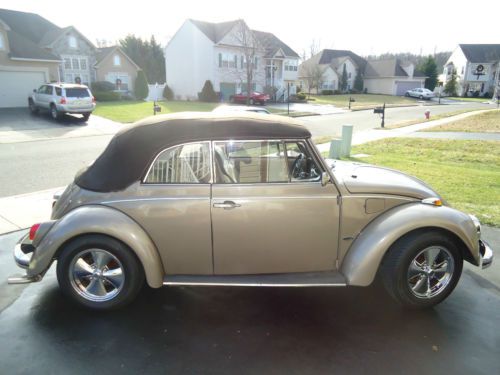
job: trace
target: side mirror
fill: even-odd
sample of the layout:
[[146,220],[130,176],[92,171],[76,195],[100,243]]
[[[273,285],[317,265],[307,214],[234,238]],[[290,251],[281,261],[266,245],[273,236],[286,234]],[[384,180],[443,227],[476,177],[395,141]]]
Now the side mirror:
[[321,184],[322,186],[326,186],[331,180],[330,181],[330,176],[327,172],[323,172],[321,175]]
[[33,92],[36,93],[37,93],[37,89],[33,89]]

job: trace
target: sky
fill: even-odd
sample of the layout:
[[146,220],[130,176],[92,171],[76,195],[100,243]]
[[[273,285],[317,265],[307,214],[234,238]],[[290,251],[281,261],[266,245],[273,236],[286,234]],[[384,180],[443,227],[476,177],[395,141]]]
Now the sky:
[[362,56],[387,52],[410,52],[418,54],[431,54],[435,51],[451,51],[460,43],[500,43],[500,0],[465,1],[461,0],[375,1],[365,0],[345,1],[301,0],[270,1],[254,0],[208,0],[202,1],[186,0],[164,1],[143,0],[137,1],[117,0],[87,0],[70,5],[72,1],[26,0],[0,0],[0,8],[37,13],[61,27],[73,25],[96,45],[96,39],[105,40],[112,44],[131,33],[147,39],[152,35],[164,46],[187,18],[216,22],[238,19],[244,19],[251,29],[272,32],[301,55],[305,50],[308,55],[312,44],[318,48],[348,49]]

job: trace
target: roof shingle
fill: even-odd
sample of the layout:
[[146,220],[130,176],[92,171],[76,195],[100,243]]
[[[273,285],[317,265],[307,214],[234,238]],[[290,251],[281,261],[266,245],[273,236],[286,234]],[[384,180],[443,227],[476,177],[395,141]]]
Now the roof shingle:
[[468,60],[473,63],[492,63],[500,61],[500,44],[459,44],[460,47]]

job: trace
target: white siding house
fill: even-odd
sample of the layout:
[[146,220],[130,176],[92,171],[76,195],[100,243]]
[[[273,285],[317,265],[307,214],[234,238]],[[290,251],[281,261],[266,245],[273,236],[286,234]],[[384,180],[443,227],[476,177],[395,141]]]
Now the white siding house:
[[250,30],[243,20],[238,20],[220,23],[212,23],[188,19],[183,24],[165,48],[166,74],[166,81],[178,99],[196,99],[206,80],[210,80],[214,87],[215,91],[220,92],[222,99],[227,100],[234,94],[246,90],[246,65],[244,49],[242,41],[242,30],[251,34],[256,42],[253,78],[253,90],[264,92],[276,92],[276,99],[284,99],[284,89],[288,82],[296,81],[299,57],[292,49],[271,33]]
[[458,92],[459,95],[472,95],[476,93],[481,96],[488,94],[488,96],[492,95],[496,86],[499,87],[500,65],[500,44],[460,44],[454,51],[444,66],[443,76],[444,84],[450,80],[454,70],[457,74]]

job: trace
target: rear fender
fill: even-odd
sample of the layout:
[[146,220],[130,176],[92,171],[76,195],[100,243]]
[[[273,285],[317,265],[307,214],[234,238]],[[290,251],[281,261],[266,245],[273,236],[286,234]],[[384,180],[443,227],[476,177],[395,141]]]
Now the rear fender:
[[445,206],[434,206],[418,202],[398,206],[382,214],[365,227],[350,247],[341,265],[341,272],[346,277],[347,285],[366,286],[372,283],[384,256],[390,246],[403,236],[415,230],[426,228],[437,228],[450,233],[457,237],[471,255],[465,259],[470,259],[476,264],[480,264],[479,237],[476,228],[469,215]]
[[66,243],[75,238],[87,234],[101,234],[116,238],[128,246],[136,255],[142,264],[148,285],[155,288],[162,286],[164,273],[164,269],[156,247],[144,230],[133,220],[122,212],[110,207],[95,205],[89,205],[76,208],[54,223],[38,244],[31,260],[27,273],[29,277],[43,274]]

